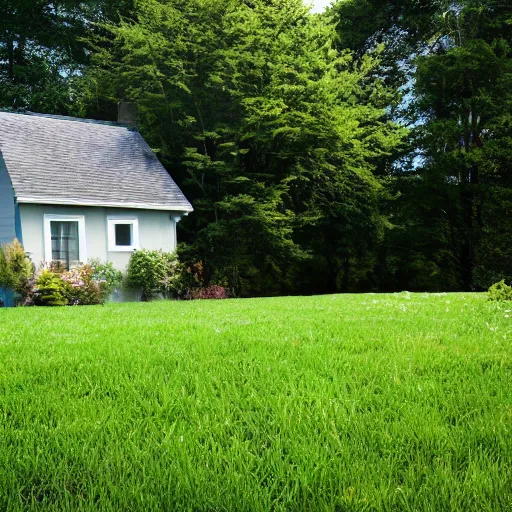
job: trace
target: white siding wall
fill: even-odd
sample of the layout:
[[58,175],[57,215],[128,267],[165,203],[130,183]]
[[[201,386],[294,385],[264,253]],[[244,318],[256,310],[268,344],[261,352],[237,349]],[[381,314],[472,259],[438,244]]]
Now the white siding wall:
[[124,215],[138,218],[140,248],[151,249],[162,249],[171,253],[176,247],[176,228],[174,217],[181,214],[177,212],[149,210],[88,207],[71,207],[51,205],[27,204],[20,204],[21,220],[25,250],[30,254],[35,264],[44,261],[45,250],[44,231],[44,214],[61,215],[83,215],[85,219],[85,231],[87,254],[87,259],[98,258],[104,261],[112,261],[117,268],[124,271],[130,258],[130,252],[108,252],[108,239],[107,220],[108,216],[120,216]]

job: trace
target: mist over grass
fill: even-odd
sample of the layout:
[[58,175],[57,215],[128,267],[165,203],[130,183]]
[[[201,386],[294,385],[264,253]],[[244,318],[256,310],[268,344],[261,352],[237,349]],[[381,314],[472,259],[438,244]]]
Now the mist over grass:
[[71,510],[310,511],[512,510],[512,322],[508,306],[487,302],[483,294],[356,295],[291,298],[126,304],[76,308],[0,310],[0,510]]

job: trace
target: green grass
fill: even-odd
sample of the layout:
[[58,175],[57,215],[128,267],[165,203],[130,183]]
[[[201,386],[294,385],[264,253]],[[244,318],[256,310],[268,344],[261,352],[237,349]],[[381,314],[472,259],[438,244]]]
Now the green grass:
[[512,320],[511,305],[488,303],[483,295],[396,294],[111,305],[101,307],[0,310],[0,510],[43,510],[338,511],[512,511]]

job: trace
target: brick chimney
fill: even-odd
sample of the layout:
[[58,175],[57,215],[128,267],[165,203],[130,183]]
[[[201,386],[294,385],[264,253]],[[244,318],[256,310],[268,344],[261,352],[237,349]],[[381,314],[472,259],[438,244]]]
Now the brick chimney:
[[118,104],[118,123],[122,124],[127,125],[134,128],[137,126],[138,116],[138,110],[136,102],[124,101],[120,101]]

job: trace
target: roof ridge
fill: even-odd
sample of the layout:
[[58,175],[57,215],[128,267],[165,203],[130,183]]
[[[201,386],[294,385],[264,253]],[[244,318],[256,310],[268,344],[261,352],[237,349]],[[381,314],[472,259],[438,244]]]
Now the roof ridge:
[[92,119],[75,117],[71,116],[67,116],[51,114],[47,114],[34,112],[28,110],[20,109],[16,110],[6,109],[0,109],[0,113],[4,113],[22,115],[45,118],[50,119],[61,120],[73,122],[80,122],[88,124],[96,124],[115,127],[122,128],[126,128],[132,131],[137,131],[136,128],[129,125],[111,121],[98,120]]

